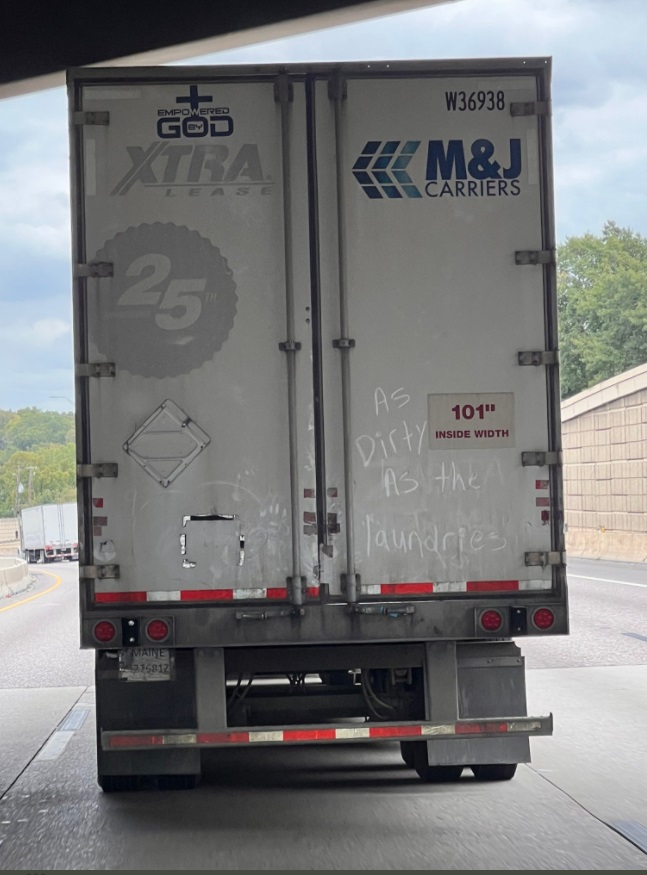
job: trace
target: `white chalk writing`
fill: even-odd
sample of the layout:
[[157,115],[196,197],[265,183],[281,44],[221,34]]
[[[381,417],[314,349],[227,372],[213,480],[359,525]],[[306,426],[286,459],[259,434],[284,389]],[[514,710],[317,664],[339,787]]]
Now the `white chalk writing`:
[[464,566],[470,557],[483,551],[490,552],[497,552],[505,549],[507,542],[504,537],[491,530],[459,525],[454,529],[443,531],[437,523],[424,518],[424,512],[419,512],[414,515],[414,525],[406,527],[393,527],[385,525],[373,514],[365,514],[366,542],[367,557],[371,556],[371,551],[398,552],[405,554],[416,554],[422,559],[432,556],[445,568],[450,565],[460,568]]
[[411,400],[411,396],[404,391],[404,387],[400,387],[390,394],[389,398],[382,388],[378,387],[374,391],[375,410],[376,416],[379,416],[381,407],[384,407],[384,412],[389,413],[390,411],[389,399],[391,401],[391,405],[396,407],[396,409],[404,407]]
[[363,434],[355,439],[355,445],[360,455],[364,467],[368,467],[374,458],[386,460],[393,456],[414,452],[420,456],[427,427],[426,421],[421,425],[414,425],[415,432],[411,430],[405,419],[402,423],[386,432],[376,431],[374,435]]

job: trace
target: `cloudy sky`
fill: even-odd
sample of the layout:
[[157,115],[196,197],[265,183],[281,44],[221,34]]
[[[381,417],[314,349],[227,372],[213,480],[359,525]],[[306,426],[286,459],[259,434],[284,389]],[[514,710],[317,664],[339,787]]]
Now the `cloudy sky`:
[[[643,0],[463,0],[459,2],[190,60],[182,63],[253,63],[273,62],[552,56],[557,240],[589,232],[598,233],[608,218],[647,236],[647,53],[644,46],[647,29],[647,1]],[[70,286],[70,225],[68,199],[68,159],[66,98],[62,88],[0,101],[0,372],[0,410],[34,406],[44,409],[71,410],[73,394]]]

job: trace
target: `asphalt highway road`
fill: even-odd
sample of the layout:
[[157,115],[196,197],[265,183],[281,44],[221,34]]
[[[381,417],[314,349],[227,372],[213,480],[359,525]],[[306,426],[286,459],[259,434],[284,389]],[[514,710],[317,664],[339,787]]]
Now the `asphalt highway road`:
[[647,869],[647,568],[625,564],[570,560],[571,636],[524,641],[530,714],[555,713],[555,736],[532,741],[533,764],[520,767],[512,783],[478,785],[467,771],[456,785],[425,785],[402,764],[396,744],[215,751],[207,754],[202,785],[195,791],[103,795],[95,784],[92,655],[78,650],[78,590],[75,564],[32,568],[37,577],[30,591],[0,603],[0,870],[88,869],[92,870],[315,869]]

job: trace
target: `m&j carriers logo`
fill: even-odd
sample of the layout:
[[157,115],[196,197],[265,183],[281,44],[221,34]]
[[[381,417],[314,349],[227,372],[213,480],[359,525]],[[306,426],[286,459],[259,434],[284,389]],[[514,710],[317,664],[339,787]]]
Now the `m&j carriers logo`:
[[248,195],[255,191],[263,195],[272,193],[273,185],[264,172],[258,143],[234,143],[235,119],[230,106],[218,105],[215,96],[206,89],[191,84],[187,93],[180,94],[173,105],[157,108],[154,122],[155,140],[145,145],[133,145],[125,146],[131,165],[112,191],[110,195],[125,195],[136,186],[159,189],[165,197],[235,195]]
[[489,139],[479,138],[472,141],[456,139],[443,140],[435,139],[424,142],[419,140],[397,141],[368,141],[352,167],[353,175],[367,196],[372,199],[392,198],[484,198],[518,196],[521,192],[522,152],[520,139],[510,139],[496,145]]

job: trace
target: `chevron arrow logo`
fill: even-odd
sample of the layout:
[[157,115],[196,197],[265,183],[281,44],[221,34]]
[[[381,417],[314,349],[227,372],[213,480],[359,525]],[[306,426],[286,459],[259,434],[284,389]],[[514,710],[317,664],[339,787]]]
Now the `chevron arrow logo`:
[[368,141],[353,167],[353,174],[366,194],[371,199],[389,198],[394,199],[406,197],[411,198],[421,198],[422,194],[412,181],[406,169],[411,159],[420,145],[420,141],[385,141]]

